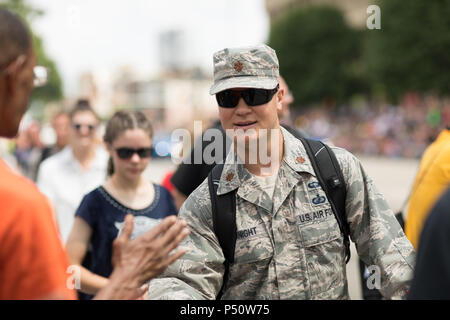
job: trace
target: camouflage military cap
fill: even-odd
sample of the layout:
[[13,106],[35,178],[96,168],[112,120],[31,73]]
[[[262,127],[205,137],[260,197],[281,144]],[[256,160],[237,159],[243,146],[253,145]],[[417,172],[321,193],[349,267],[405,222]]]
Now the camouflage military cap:
[[279,68],[278,59],[274,50],[266,45],[262,44],[257,46],[238,48],[227,48],[217,52],[213,55],[214,71],[214,83],[210,89],[210,94],[213,95],[219,92],[227,89],[240,87],[245,88],[254,88],[271,89],[275,88],[279,80]]

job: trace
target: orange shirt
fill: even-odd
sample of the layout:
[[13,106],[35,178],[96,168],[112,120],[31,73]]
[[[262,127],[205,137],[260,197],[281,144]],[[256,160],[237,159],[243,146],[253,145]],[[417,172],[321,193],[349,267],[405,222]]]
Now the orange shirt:
[[66,284],[70,278],[71,274],[67,273],[68,259],[59,238],[57,228],[49,202],[39,191],[37,187],[29,180],[13,172],[4,161],[0,158],[0,299],[44,299],[48,298],[69,299],[76,299],[76,291],[68,288]]
[[450,184],[450,130],[443,130],[438,137],[427,149],[423,155],[418,173],[413,186],[413,192],[409,201],[407,217],[405,223],[405,234],[416,250],[418,249],[420,236],[424,224],[427,218],[429,213],[434,206],[436,202]]

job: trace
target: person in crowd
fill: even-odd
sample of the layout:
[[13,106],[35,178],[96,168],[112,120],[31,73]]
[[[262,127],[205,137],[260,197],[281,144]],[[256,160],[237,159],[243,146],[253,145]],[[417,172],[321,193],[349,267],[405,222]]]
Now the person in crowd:
[[[0,299],[74,299],[77,293],[68,286],[68,260],[58,236],[57,229],[48,199],[41,193],[33,182],[12,171],[4,161],[0,158],[0,202],[2,206],[2,217],[0,221]],[[176,249],[178,245],[189,232],[185,222],[171,217],[166,218],[157,226],[136,239],[130,240],[134,222],[132,215],[126,215],[122,234],[114,241],[113,248],[114,269],[107,286],[96,295],[96,299],[133,299],[141,296],[146,289],[143,285],[165,269],[170,264],[185,253],[185,249]],[[30,96],[36,82],[45,83],[34,71],[37,61],[30,34],[22,20],[8,10],[0,8],[0,137],[11,138],[16,136],[23,116],[28,108]]]
[[412,300],[450,300],[450,201],[450,189],[447,188],[432,208],[424,223],[419,242],[417,255],[417,259],[414,276],[408,298]]
[[41,129],[39,123],[33,120],[23,131],[20,132],[16,141],[16,149],[14,153],[20,166],[20,170],[23,175],[36,182],[36,179],[39,163],[44,145],[40,138],[40,131]]
[[450,127],[443,129],[438,137],[426,150],[422,158],[417,175],[414,182],[411,192],[405,224],[405,231],[406,235],[415,248],[417,249],[419,245],[419,237],[428,214],[442,194],[450,184]]
[[39,165],[46,159],[64,149],[69,143],[69,139],[70,119],[68,112],[64,111],[59,111],[52,116],[51,125],[54,131],[56,139],[55,143],[53,145],[44,147],[43,151],[41,156]]
[[[152,150],[152,127],[146,116],[141,111],[117,111],[107,123],[104,140],[110,156],[108,168],[108,178],[104,184],[85,195],[78,208],[72,230],[67,242],[66,247],[71,264],[80,266],[81,270],[81,291],[90,294],[95,294],[106,285],[113,269],[111,262],[112,254],[112,243],[122,229],[125,216],[130,213],[134,215],[135,227],[131,238],[136,238],[168,216],[177,214],[177,210],[171,195],[164,187],[153,183],[144,178],[143,173],[149,162]],[[90,245],[92,249],[91,265],[89,269],[82,267],[81,264]]]
[[[235,214],[236,232],[234,259],[230,264],[225,278],[224,252],[218,240],[213,224],[211,195],[207,179],[191,194],[180,209],[179,216],[186,220],[192,231],[183,244],[190,250],[187,254],[168,268],[162,275],[150,282],[148,299],[216,299],[221,292],[221,299],[349,299],[346,271],[346,248],[343,236],[330,202],[318,181],[303,143],[280,126],[277,111],[282,108],[284,90],[279,88],[279,66],[275,50],[265,45],[242,48],[227,48],[214,54],[214,82],[209,93],[216,95],[222,126],[235,142],[224,163],[220,179],[214,182],[217,186],[217,197],[233,191],[235,199]],[[341,167],[346,188],[345,215],[351,239],[355,242],[358,254],[367,265],[376,265],[379,271],[380,291],[385,298],[402,299],[406,297],[413,274],[415,251],[405,236],[391,209],[365,172],[359,160],[344,149],[331,147]],[[265,145],[269,163],[265,159],[252,157],[250,143]]]
[[73,225],[75,211],[84,195],[105,181],[108,157],[108,155],[104,148],[96,142],[96,134],[99,123],[99,118],[87,100],[80,99],[69,113],[70,121],[70,127],[69,131],[70,141],[69,145],[60,152],[42,162],[38,174],[37,184],[40,189],[51,201],[55,208],[59,228],[63,243],[66,242]]
[[31,143],[31,147],[28,160],[28,166],[27,175],[31,180],[36,181],[39,166],[41,157],[43,151],[45,146],[40,137],[41,127],[38,122],[34,121],[28,127],[26,131],[29,137]]
[[26,130],[19,130],[19,131],[14,140],[15,140],[14,150],[13,154],[16,160],[17,165],[20,172],[25,176],[28,176],[26,174],[29,155],[29,152],[31,148],[31,142]]
[[[206,163],[203,151],[212,143],[218,143],[220,142],[223,149],[222,154],[221,161],[225,160],[226,152],[231,144],[230,140],[226,138],[226,134],[221,125],[219,120],[217,120],[195,141],[194,146],[189,155],[180,163],[170,179],[173,186],[173,190],[172,193],[178,209],[179,209],[187,198],[201,183],[207,176],[211,169],[215,166],[216,162],[210,163]],[[210,141],[203,138],[207,132],[212,129],[221,131],[222,137],[221,141]],[[216,150],[213,150],[212,157],[216,160]],[[196,154],[201,154],[202,156],[200,160],[196,159]]]

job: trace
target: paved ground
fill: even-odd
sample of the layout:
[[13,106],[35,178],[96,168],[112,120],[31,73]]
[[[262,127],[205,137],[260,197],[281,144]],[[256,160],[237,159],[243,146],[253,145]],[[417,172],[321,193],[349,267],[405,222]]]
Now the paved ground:
[[[416,173],[418,166],[418,160],[412,159],[397,159],[370,157],[359,157],[367,173],[374,181],[379,190],[383,193],[386,199],[394,212],[399,210],[408,194]],[[349,281],[349,288],[351,299],[361,299],[361,295],[359,275],[358,262],[355,248],[352,244],[352,257],[347,266],[347,273]],[[164,175],[176,166],[169,160],[154,160],[146,171],[146,175],[153,181],[160,183]]]

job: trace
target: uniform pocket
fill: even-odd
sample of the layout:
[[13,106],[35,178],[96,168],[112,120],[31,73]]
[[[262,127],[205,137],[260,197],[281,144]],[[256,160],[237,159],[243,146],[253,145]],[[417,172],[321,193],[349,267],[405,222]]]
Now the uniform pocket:
[[301,246],[304,251],[305,255],[308,276],[311,288],[311,292],[313,296],[319,293],[325,292],[343,284],[345,277],[345,249],[343,243],[343,239],[339,227],[334,217],[321,222],[299,226],[301,237]]
[[308,247],[313,246],[328,242],[336,239],[341,236],[340,230],[336,220],[333,218],[322,221],[321,222],[304,225],[299,225],[300,232],[302,239],[302,247]]
[[225,291],[224,299],[233,299],[233,297],[245,297],[245,299],[255,299],[256,296],[260,299],[270,299],[274,293],[270,290],[269,281],[270,266],[273,261],[273,248],[270,240],[267,236],[257,235],[259,236],[250,237],[236,240],[235,261],[230,268],[230,278]]
[[250,236],[246,238],[239,239],[236,241],[235,256],[235,263],[239,264],[256,262],[257,261],[265,260],[272,257],[273,253],[273,249],[272,244],[269,238],[262,235],[257,235],[255,236]]

